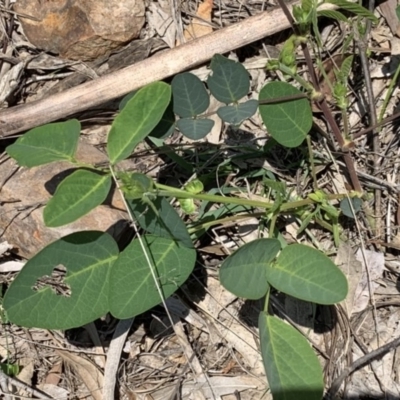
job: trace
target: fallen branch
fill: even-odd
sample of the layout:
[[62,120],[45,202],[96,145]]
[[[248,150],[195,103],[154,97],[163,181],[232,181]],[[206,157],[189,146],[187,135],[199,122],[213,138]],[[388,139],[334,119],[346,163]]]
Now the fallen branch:
[[[214,54],[221,54],[238,48],[288,28],[289,24],[281,9],[276,9],[250,17],[243,21],[217,31],[167,51],[158,53],[154,56],[118,71],[49,97],[7,109],[0,113],[0,138],[60,119],[101,104],[129,93],[157,80],[161,80],[197,66],[211,59]],[[337,7],[327,4],[320,9],[332,9]]]

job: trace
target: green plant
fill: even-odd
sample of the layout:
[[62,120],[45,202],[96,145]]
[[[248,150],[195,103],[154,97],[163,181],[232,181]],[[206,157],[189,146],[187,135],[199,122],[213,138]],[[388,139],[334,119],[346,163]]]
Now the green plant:
[[[323,391],[322,371],[317,358],[305,338],[293,328],[270,314],[268,306],[271,288],[301,299],[321,304],[333,304],[345,299],[348,285],[343,274],[325,254],[304,245],[284,245],[274,237],[276,219],[281,214],[290,213],[304,220],[303,228],[321,213],[336,218],[322,223],[337,230],[337,215],[332,210],[330,200],[347,196],[331,196],[320,191],[303,199],[294,198],[279,181],[265,180],[265,186],[270,188],[275,201],[246,199],[229,195],[223,196],[205,192],[200,181],[191,182],[181,189],[160,184],[144,174],[119,170],[118,163],[130,156],[138,144],[148,137],[154,142],[170,133],[175,125],[185,135],[193,139],[200,139],[210,132],[213,122],[202,115],[208,107],[209,95],[203,83],[192,74],[186,73],[174,77],[171,85],[156,81],[121,101],[121,111],[112,124],[107,141],[108,167],[102,168],[80,163],[75,157],[81,126],[77,120],[51,124],[33,129],[7,148],[7,152],[22,166],[33,167],[56,161],[68,161],[77,169],[61,182],[52,198],[44,208],[43,216],[46,226],[57,227],[70,223],[86,214],[106,199],[114,181],[124,194],[127,209],[145,233],[133,239],[121,253],[114,239],[105,232],[89,231],[73,233],[50,244],[28,261],[6,292],[3,305],[10,321],[23,326],[63,329],[84,325],[109,312],[116,318],[124,319],[138,315],[150,309],[175,292],[186,280],[194,268],[196,256],[192,241],[211,226],[230,218],[234,207],[249,212],[260,207],[269,222],[270,238],[256,240],[243,246],[224,261],[220,273],[221,283],[229,290],[239,296],[251,299],[265,298],[265,306],[259,317],[261,348],[271,389],[276,399],[320,399]],[[273,82],[265,85],[260,94],[260,100],[279,100],[259,107],[261,115],[270,133],[277,143],[287,147],[297,147],[304,141],[312,126],[312,115],[309,103],[300,90],[287,83]],[[258,107],[258,101],[238,102],[249,92],[250,78],[242,65],[218,55],[212,59],[211,73],[207,81],[211,94],[225,104],[217,113],[226,122],[237,125],[254,114]],[[168,200],[176,197],[186,212],[196,211],[196,201],[202,201],[198,219],[188,227]],[[211,217],[204,206],[212,202],[226,205]],[[58,273],[58,282],[52,275]]]

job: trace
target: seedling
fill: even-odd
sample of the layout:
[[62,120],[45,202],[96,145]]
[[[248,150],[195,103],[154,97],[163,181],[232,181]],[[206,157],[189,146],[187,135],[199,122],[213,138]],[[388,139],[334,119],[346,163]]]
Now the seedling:
[[[77,170],[63,180],[44,209],[43,218],[47,227],[57,227],[73,222],[103,203],[109,194],[114,180],[123,193],[128,209],[144,232],[141,243],[136,237],[121,253],[113,237],[104,232],[90,231],[73,233],[50,244],[28,261],[6,292],[3,305],[10,321],[23,326],[53,329],[66,329],[84,325],[108,313],[117,318],[126,319],[143,313],[161,302],[160,292],[165,299],[184,283],[194,268],[196,256],[193,240],[210,227],[237,215],[230,215],[234,207],[266,217],[269,222],[270,238],[260,238],[241,247],[224,261],[219,272],[222,285],[238,296],[250,299],[265,298],[265,305],[259,316],[261,350],[271,390],[275,399],[321,400],[323,391],[323,377],[318,359],[305,338],[293,328],[269,313],[269,297],[272,291],[278,291],[297,298],[319,304],[334,304],[343,300],[347,293],[347,281],[343,274],[326,255],[308,246],[297,244],[283,246],[274,235],[276,218],[281,214],[292,214],[302,218],[301,231],[313,220],[324,219],[324,223],[334,231],[335,243],[339,241],[337,209],[331,205],[331,200],[347,198],[347,194],[330,195],[319,190],[304,198],[294,198],[280,183],[266,182],[275,194],[275,200],[251,200],[229,194],[223,196],[205,192],[201,178],[179,189],[161,184],[148,176],[134,172],[120,171],[119,163],[130,156],[140,142],[148,138],[157,144],[176,128],[194,141],[206,137],[215,123],[204,115],[209,105],[210,93],[225,105],[216,112],[224,122],[238,126],[258,110],[269,133],[279,145],[294,149],[303,143],[312,126],[312,112],[308,97],[315,88],[298,77],[288,50],[300,43],[304,44],[303,36],[309,34],[310,27],[316,30],[317,3],[304,1],[295,13],[302,35],[291,38],[276,66],[303,85],[305,91],[285,82],[268,82],[260,92],[259,100],[240,101],[248,94],[250,86],[249,75],[242,65],[219,55],[213,58],[206,87],[197,77],[189,73],[177,75],[170,84],[155,82],[128,96],[121,103],[121,111],[112,124],[107,141],[108,166],[104,168],[81,164],[75,157],[81,126],[76,120],[46,125],[33,129],[7,148],[7,152],[22,166],[31,167],[59,161],[69,161]],[[49,276],[60,264],[65,270],[61,286],[67,291],[55,292],[54,283],[38,284],[38,279]],[[184,212],[196,214],[198,202],[202,203],[199,219],[192,222],[189,230],[185,222],[170,203],[170,199],[177,199]],[[211,202],[227,206],[210,222],[204,205]],[[361,6],[340,0],[330,0],[348,9],[350,4],[359,14]],[[340,107],[345,108],[342,89],[335,92]],[[344,83],[343,75],[339,75],[339,82]],[[179,161],[179,154],[172,155]]]

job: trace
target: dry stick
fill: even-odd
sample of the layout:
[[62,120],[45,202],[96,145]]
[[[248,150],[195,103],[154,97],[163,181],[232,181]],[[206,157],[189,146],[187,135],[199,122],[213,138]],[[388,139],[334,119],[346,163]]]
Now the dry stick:
[[360,368],[366,365],[375,359],[381,358],[390,351],[394,349],[400,345],[400,337],[394,340],[362,357],[357,360],[349,367],[344,370],[340,376],[336,378],[334,382],[333,382],[329,391],[330,398],[333,399],[340,388],[341,385],[346,378],[355,371]]
[[104,383],[102,395],[104,400],[111,399],[115,398],[115,390],[117,379],[117,373],[119,365],[121,358],[121,354],[127,337],[130,329],[134,321],[134,318],[130,318],[128,319],[120,320],[117,325],[107,353],[107,360],[105,368],[104,377]]
[[[54,398],[41,391],[33,388],[28,385],[25,383],[15,378],[8,376],[2,371],[0,369],[0,382],[9,382],[13,385],[22,389],[28,392],[34,396],[40,399],[52,399]],[[14,397],[14,395],[10,394],[8,395]],[[6,395],[6,392],[1,394]]]
[[355,140],[368,133],[373,131],[377,128],[396,120],[400,118],[400,112],[397,112],[391,116],[384,119],[378,123],[374,126],[370,126],[370,127],[358,132],[354,134],[353,135],[353,140]]
[[[214,54],[228,52],[288,28],[289,24],[280,8],[250,17],[243,21],[212,33],[167,51],[159,53],[150,58],[118,71],[49,97],[23,105],[10,108],[0,113],[0,138],[7,136],[45,124],[101,104],[124,95],[154,81],[161,80],[197,66],[210,60]],[[336,9],[334,5],[326,4],[320,9]]]

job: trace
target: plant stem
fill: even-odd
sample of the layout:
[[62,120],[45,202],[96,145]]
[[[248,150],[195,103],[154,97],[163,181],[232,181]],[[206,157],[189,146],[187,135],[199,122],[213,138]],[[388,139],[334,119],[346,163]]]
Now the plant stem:
[[[369,116],[370,120],[370,125],[375,126],[377,125],[377,117],[375,105],[375,99],[372,86],[367,54],[367,42],[371,26],[371,21],[367,20],[365,34],[361,37],[360,33],[356,30],[356,36],[364,79],[368,101]],[[373,160],[373,171],[375,176],[379,176],[379,171],[380,157],[379,152],[380,148],[379,135],[379,131],[374,130],[371,132],[372,136],[372,144],[374,157]],[[376,220],[374,236],[380,238],[382,233],[381,230],[381,193],[380,189],[375,189],[375,202],[374,207]],[[374,0],[369,0],[369,7],[371,12],[373,12]]]
[[233,221],[235,221],[235,222],[239,220],[248,219],[256,217],[257,218],[263,217],[266,214],[263,212],[258,212],[254,213],[238,214],[223,218],[215,220],[205,222],[201,222],[197,224],[196,223],[191,226],[188,230],[190,234],[194,233],[197,231],[206,230],[212,226],[216,225],[220,225],[225,223],[229,223]]
[[[342,150],[344,150],[345,142],[338,126],[325,99],[324,99],[318,103],[324,115],[330,127],[337,142]],[[351,182],[355,191],[362,193],[362,188],[357,175],[351,155],[347,152],[344,153],[343,158],[349,173]],[[312,58],[306,43],[301,42],[301,44],[311,81],[314,87],[315,91],[320,92],[320,89],[314,68]],[[279,4],[292,27],[295,33],[299,34],[297,27],[290,13],[284,0],[278,0]]]
[[313,186],[314,190],[318,190],[318,184],[316,176],[313,153],[311,144],[311,140],[309,135],[307,135],[306,140],[307,140],[307,144],[309,155],[311,169],[311,173],[313,181]]
[[[196,194],[190,193],[184,190],[171,187],[156,183],[155,185],[158,190],[156,191],[157,196],[195,199],[200,200],[209,201],[214,203],[237,204],[239,205],[267,209],[273,208],[274,203],[265,201],[253,200],[235,197],[229,197],[217,195],[205,194]],[[313,200],[308,198],[306,199],[284,203],[280,207],[280,211],[286,211],[298,208],[312,204],[314,204]],[[330,200],[342,199],[346,197],[346,194],[337,194],[335,195],[327,195],[327,199]]]

